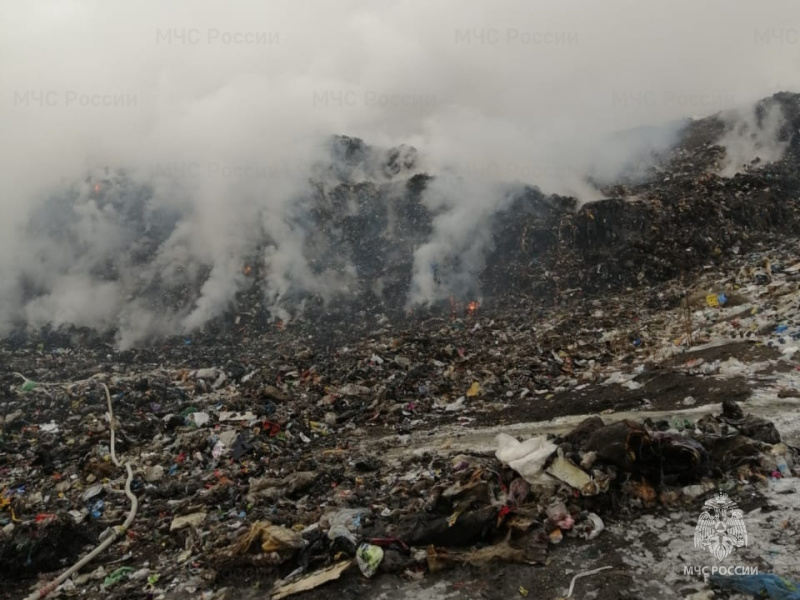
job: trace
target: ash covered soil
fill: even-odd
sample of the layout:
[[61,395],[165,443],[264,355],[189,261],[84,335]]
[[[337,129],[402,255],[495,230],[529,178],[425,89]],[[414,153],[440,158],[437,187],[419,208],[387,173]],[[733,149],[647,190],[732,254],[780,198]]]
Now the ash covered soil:
[[[318,307],[287,323],[270,321],[260,302],[257,269],[229,312],[198,332],[119,351],[112,333],[79,329],[21,330],[0,343],[0,597],[20,598],[49,582],[115,531],[120,539],[53,593],[53,598],[239,598],[282,597],[454,598],[565,597],[574,574],[610,567],[575,581],[574,598],[735,598],[688,567],[744,565],[800,581],[796,552],[800,381],[798,221],[798,96],[773,96],[786,117],[784,158],[771,164],[752,163],[732,177],[717,175],[724,153],[716,143],[725,126],[716,117],[690,123],[681,140],[647,176],[607,187],[609,199],[583,204],[526,187],[493,222],[494,245],[473,292],[413,313],[364,293],[359,301]],[[721,561],[694,543],[695,526],[705,502],[724,491],[743,512],[750,540]],[[411,235],[363,272],[382,277],[392,298],[404,298],[410,285],[411,259],[395,261]],[[129,511],[125,469],[112,458],[108,398],[113,406],[116,456],[131,465],[138,513],[127,531],[115,530]],[[430,176],[409,173],[406,211],[419,217],[414,199]],[[345,181],[319,197],[383,192]],[[360,140],[339,139],[353,161],[367,149]],[[344,227],[367,227],[367,217]]]

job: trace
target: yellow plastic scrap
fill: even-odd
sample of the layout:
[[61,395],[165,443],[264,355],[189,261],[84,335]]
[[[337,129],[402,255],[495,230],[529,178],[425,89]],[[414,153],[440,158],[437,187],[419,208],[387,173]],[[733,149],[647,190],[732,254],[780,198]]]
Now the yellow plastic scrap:
[[481,389],[481,385],[477,382],[473,382],[473,383],[467,392],[467,397],[472,397],[476,396],[480,393]]
[[302,548],[303,540],[298,532],[285,527],[273,525],[266,521],[256,521],[251,527],[250,531],[243,536],[232,548],[232,554],[237,555],[247,553],[255,543],[264,553],[280,553],[285,560],[289,555]]
[[719,300],[717,295],[715,294],[710,294],[706,296],[706,301],[709,307],[719,307]]
[[528,596],[529,592],[529,590],[522,586],[519,586],[519,594],[524,597]]
[[457,511],[452,514],[447,520],[448,524],[449,527],[453,527],[456,523],[461,513]]
[[317,433],[321,433],[323,435],[328,435],[330,432],[328,426],[324,423],[313,421],[309,421],[309,426],[312,431]]

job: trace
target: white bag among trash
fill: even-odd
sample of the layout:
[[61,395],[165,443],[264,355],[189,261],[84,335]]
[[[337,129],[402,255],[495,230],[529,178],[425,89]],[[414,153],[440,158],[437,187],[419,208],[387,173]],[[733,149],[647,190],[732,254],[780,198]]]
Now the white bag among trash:
[[543,466],[546,461],[557,449],[556,445],[547,440],[546,436],[539,436],[520,442],[512,436],[500,433],[496,436],[495,441],[497,445],[496,458],[516,471],[526,481],[530,484],[539,482],[543,474]]

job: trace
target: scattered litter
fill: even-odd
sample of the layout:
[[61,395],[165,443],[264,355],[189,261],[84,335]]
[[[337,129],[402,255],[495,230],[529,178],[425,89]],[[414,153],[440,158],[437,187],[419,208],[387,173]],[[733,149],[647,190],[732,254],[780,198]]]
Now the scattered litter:
[[772,600],[800,600],[800,585],[789,581],[775,574],[736,575],[726,576],[713,574],[708,578],[711,584],[724,590],[729,590],[750,595],[757,598],[768,598]]
[[384,557],[384,552],[382,548],[378,546],[367,544],[360,544],[356,555],[359,568],[365,577],[370,578],[376,573]]
[[290,583],[279,584],[274,587],[270,596],[270,600],[278,600],[305,591],[314,589],[326,583],[336,580],[352,565],[352,561],[344,561],[308,575]]
[[199,512],[183,516],[175,517],[170,524],[170,531],[176,531],[188,527],[198,527],[205,521],[207,514],[203,512]]

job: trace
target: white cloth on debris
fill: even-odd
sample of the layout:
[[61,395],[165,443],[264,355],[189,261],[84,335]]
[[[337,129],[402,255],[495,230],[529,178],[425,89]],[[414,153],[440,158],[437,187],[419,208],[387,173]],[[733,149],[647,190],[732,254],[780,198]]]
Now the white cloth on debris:
[[546,436],[539,436],[520,442],[512,436],[502,433],[497,435],[495,439],[497,445],[496,458],[516,471],[529,483],[535,483],[539,481],[544,473],[544,463],[557,449],[556,445],[547,440]]

